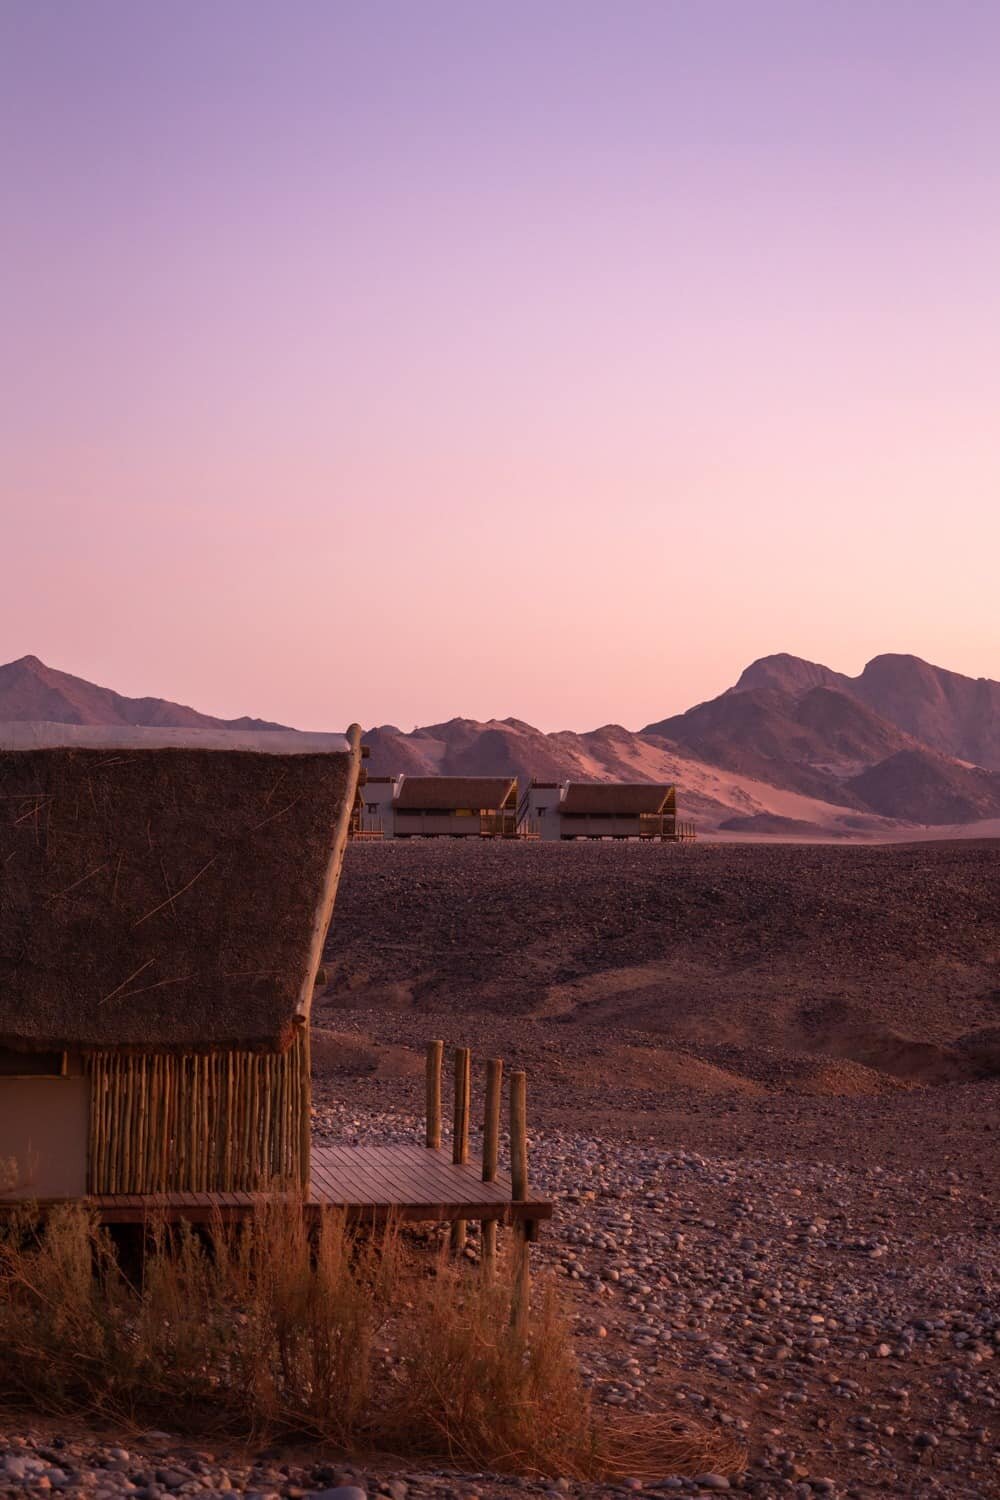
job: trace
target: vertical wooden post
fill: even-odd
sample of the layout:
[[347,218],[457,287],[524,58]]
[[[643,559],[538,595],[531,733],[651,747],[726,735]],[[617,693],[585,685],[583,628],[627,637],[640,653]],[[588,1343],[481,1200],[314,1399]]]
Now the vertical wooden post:
[[528,1190],[527,1130],[526,1117],[526,1074],[521,1070],[510,1075],[510,1116],[512,1197],[514,1201],[526,1201]]
[[[495,1058],[488,1061],[484,1121],[482,1179],[485,1183],[496,1181],[498,1163],[503,1067],[503,1060]],[[495,1217],[481,1221],[482,1254],[483,1264],[488,1273],[492,1275],[495,1265],[497,1242],[497,1221]]]
[[311,1036],[308,1021],[303,1028],[298,1042],[300,1075],[299,1079],[300,1097],[298,1102],[300,1130],[300,1138],[298,1143],[300,1188],[306,1198],[311,1195],[311,1107],[312,1091],[311,1068]]
[[[528,1194],[527,1128],[526,1115],[526,1074],[521,1070],[510,1075],[510,1122],[512,1199],[515,1203],[526,1201]],[[530,1260],[529,1227],[523,1219],[517,1219],[514,1226],[514,1277],[512,1301],[512,1323],[519,1334],[526,1334],[530,1307]]]
[[470,1048],[457,1048],[454,1055],[455,1069],[453,1146],[453,1163],[464,1164],[468,1162],[469,1146],[469,1129],[470,1107],[471,1059]]
[[444,1042],[440,1040],[435,1040],[428,1043],[426,1057],[426,1137],[425,1144],[428,1149],[439,1149],[441,1145],[442,1123],[442,1102],[441,1085]]
[[[462,1165],[468,1163],[469,1145],[469,1126],[471,1095],[471,1054],[469,1048],[457,1048],[454,1055],[455,1069],[453,1134],[453,1164]],[[453,1221],[451,1233],[451,1248],[454,1253],[459,1253],[466,1245],[466,1220],[460,1219]]]

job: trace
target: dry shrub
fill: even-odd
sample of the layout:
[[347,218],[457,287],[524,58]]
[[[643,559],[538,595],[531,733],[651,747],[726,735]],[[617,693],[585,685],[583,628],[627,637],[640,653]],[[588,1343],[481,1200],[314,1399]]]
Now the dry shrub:
[[604,1479],[741,1468],[744,1455],[724,1436],[671,1414],[628,1418],[594,1411],[579,1374],[569,1331],[551,1281],[537,1277],[526,1331],[517,1331],[511,1317],[514,1278],[504,1258],[492,1279],[472,1272],[465,1263],[407,1256],[395,1231],[356,1236],[335,1211],[326,1212],[311,1234],[299,1209],[287,1203],[274,1203],[238,1226],[215,1225],[206,1237],[185,1224],[153,1226],[137,1277],[127,1276],[108,1234],[79,1204],[54,1211],[42,1232],[26,1212],[0,1230],[0,1400],[60,1414],[81,1413],[190,1433],[216,1433],[238,1438],[313,1438],[346,1450],[372,1450],[515,1473]]
[[326,1213],[311,1237],[301,1213],[281,1204],[264,1209],[236,1229],[216,1224],[208,1237],[189,1226],[153,1226],[136,1285],[124,1273],[108,1234],[77,1204],[54,1210],[41,1232],[26,1214],[8,1225],[0,1241],[0,1397],[58,1412],[85,1411],[121,1420],[155,1422],[177,1430],[216,1430],[246,1437],[264,1432],[312,1435],[347,1445],[362,1428],[370,1399],[373,1340],[393,1300],[398,1274],[398,1242],[394,1233],[361,1241],[348,1233],[339,1214]]
[[581,1378],[568,1325],[552,1278],[536,1276],[527,1336],[517,1333],[511,1314],[516,1284],[510,1261],[502,1261],[496,1278],[468,1277],[452,1262],[442,1260],[433,1279],[422,1282],[413,1315],[398,1328],[396,1342],[401,1358],[392,1406],[383,1416],[382,1429],[396,1451],[471,1468],[545,1477],[555,1475],[583,1480],[646,1479],[710,1470],[733,1474],[745,1467],[746,1451],[727,1435],[674,1412],[621,1413],[594,1407]]
[[442,1258],[416,1289],[412,1311],[393,1332],[400,1359],[392,1398],[383,1416],[384,1429],[393,1449],[477,1467],[521,1473],[569,1474],[588,1459],[594,1426],[567,1329],[550,1280],[537,1278],[527,1337],[516,1331],[511,1318],[514,1283],[504,1260],[495,1278],[466,1274],[459,1265]]

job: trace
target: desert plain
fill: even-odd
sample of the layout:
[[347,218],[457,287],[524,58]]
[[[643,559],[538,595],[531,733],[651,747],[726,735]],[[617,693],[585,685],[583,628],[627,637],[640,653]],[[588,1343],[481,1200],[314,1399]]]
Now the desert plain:
[[403,1139],[421,1130],[423,1045],[430,1036],[474,1049],[474,1099],[481,1103],[484,1059],[495,1055],[528,1072],[532,1187],[552,1195],[556,1213],[533,1254],[561,1279],[594,1398],[626,1407],[674,1403],[742,1436],[750,1460],[743,1479],[710,1474],[691,1484],[667,1475],[665,1492],[794,1495],[990,1497],[1000,1492],[1000,844],[983,841],[886,846],[768,845],[508,844],[400,841],[349,849],[327,954],[327,983],[315,1002],[316,1133],[328,1139]]

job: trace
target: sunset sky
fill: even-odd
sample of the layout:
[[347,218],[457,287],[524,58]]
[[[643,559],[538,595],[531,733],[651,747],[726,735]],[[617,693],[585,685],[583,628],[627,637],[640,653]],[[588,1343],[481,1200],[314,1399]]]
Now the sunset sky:
[[514,715],[549,728],[644,724],[721,691],[751,658],[784,649],[853,673],[880,651],[908,651],[972,675],[1000,676],[1000,5],[965,0],[793,0],[210,0],[4,0],[0,7],[0,508],[0,662],[28,654],[126,693],[168,696],[226,716],[250,712],[312,729]]

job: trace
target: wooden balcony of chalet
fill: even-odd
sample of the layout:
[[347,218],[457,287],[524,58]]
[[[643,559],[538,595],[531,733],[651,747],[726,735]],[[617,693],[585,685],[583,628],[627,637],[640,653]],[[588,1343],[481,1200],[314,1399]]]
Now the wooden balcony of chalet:
[[[452,1138],[448,1149],[442,1148],[442,1042],[428,1044],[426,1068],[426,1123],[425,1140],[378,1145],[312,1145],[309,1154],[309,1176],[306,1191],[286,1185],[258,1191],[196,1191],[92,1193],[81,1200],[106,1224],[134,1224],[182,1220],[204,1224],[231,1223],[251,1215],[268,1203],[284,1202],[301,1207],[308,1219],[318,1217],[325,1209],[339,1209],[357,1224],[430,1221],[450,1224],[453,1249],[464,1245],[466,1221],[474,1219],[482,1222],[484,1255],[495,1253],[497,1225],[515,1226],[524,1242],[536,1239],[540,1222],[552,1217],[552,1202],[531,1195],[528,1188],[525,1074],[510,1074],[510,1173],[499,1170],[502,1063],[498,1058],[488,1062],[482,1159],[470,1156],[471,1058],[468,1048],[456,1049]],[[25,1209],[25,1196],[7,1197],[0,1190],[0,1213]],[[42,1217],[64,1199],[43,1199],[32,1205]]]
[[[403,1222],[433,1221],[451,1223],[472,1219],[506,1225],[533,1222],[551,1217],[551,1203],[536,1199],[513,1200],[510,1175],[498,1172],[493,1181],[483,1181],[481,1161],[453,1162],[451,1152],[414,1142],[367,1146],[312,1146],[309,1190],[301,1201],[306,1216],[315,1216],[327,1208],[343,1209],[351,1219],[370,1225],[393,1219]],[[205,1223],[238,1221],[271,1199],[286,1197],[289,1202],[298,1202],[298,1194],[229,1192],[97,1195],[87,1200],[104,1223],[140,1223],[159,1217]]]
[[639,816],[639,838],[672,842],[692,842],[696,840],[696,829],[693,822],[678,820],[674,811],[664,813],[644,813]]
[[498,810],[479,809],[479,833],[482,838],[503,838],[510,839],[518,837],[517,814],[515,807],[507,807]]

